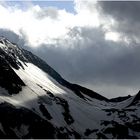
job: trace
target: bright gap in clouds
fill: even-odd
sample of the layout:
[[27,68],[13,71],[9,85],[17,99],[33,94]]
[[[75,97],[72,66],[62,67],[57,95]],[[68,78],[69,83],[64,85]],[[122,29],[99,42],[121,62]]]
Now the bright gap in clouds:
[[113,32],[107,32],[105,35],[105,39],[107,40],[111,40],[116,42],[120,40],[120,36],[119,33]]

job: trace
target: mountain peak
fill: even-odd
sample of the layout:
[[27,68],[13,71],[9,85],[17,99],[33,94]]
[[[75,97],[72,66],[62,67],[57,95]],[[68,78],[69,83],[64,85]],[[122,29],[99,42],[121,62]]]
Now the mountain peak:
[[0,36],[0,40],[2,40],[6,39],[4,36]]
[[23,50],[20,48],[15,44],[11,42],[6,38],[2,36],[0,38],[0,57],[7,61],[13,68],[17,69],[21,66],[22,66],[20,62],[21,61],[19,60],[26,61],[26,59],[23,54]]
[[17,46],[9,41],[8,39],[2,36],[0,36],[0,47],[3,48],[17,48]]
[[134,97],[130,105],[128,106],[135,105],[138,103],[139,103],[140,99],[140,90]]

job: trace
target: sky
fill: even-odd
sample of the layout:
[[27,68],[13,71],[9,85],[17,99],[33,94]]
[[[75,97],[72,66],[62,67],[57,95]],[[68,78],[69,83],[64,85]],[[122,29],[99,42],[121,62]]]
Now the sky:
[[31,51],[43,59],[67,80],[87,87],[106,97],[111,98],[120,96],[133,95],[137,93],[140,89],[140,23],[140,18],[139,14],[140,10],[140,1],[112,1],[74,0],[72,1],[0,1],[0,35],[7,37],[8,39],[22,47]]

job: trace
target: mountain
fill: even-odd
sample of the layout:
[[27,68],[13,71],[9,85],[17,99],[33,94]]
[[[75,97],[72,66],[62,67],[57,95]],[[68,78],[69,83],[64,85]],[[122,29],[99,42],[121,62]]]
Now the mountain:
[[136,94],[135,96],[121,97],[114,99],[108,99],[95,92],[91,90],[76,84],[72,84],[64,79],[53,69],[44,61],[35,55],[30,52],[19,47],[14,43],[11,42],[7,39],[1,36],[0,41],[0,138],[111,138],[140,138],[140,93]]

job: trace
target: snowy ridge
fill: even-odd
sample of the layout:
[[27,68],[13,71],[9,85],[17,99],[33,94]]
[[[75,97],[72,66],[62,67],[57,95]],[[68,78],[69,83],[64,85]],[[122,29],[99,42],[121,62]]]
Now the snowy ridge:
[[95,92],[88,89],[75,84],[72,84],[62,78],[59,74],[43,61],[39,58],[31,53],[18,47],[5,38],[0,38],[0,115],[0,138],[140,138],[140,119],[139,98],[137,98],[137,102],[134,102],[139,94],[125,99],[120,99],[121,102],[119,102],[119,98],[114,102],[102,96]]

